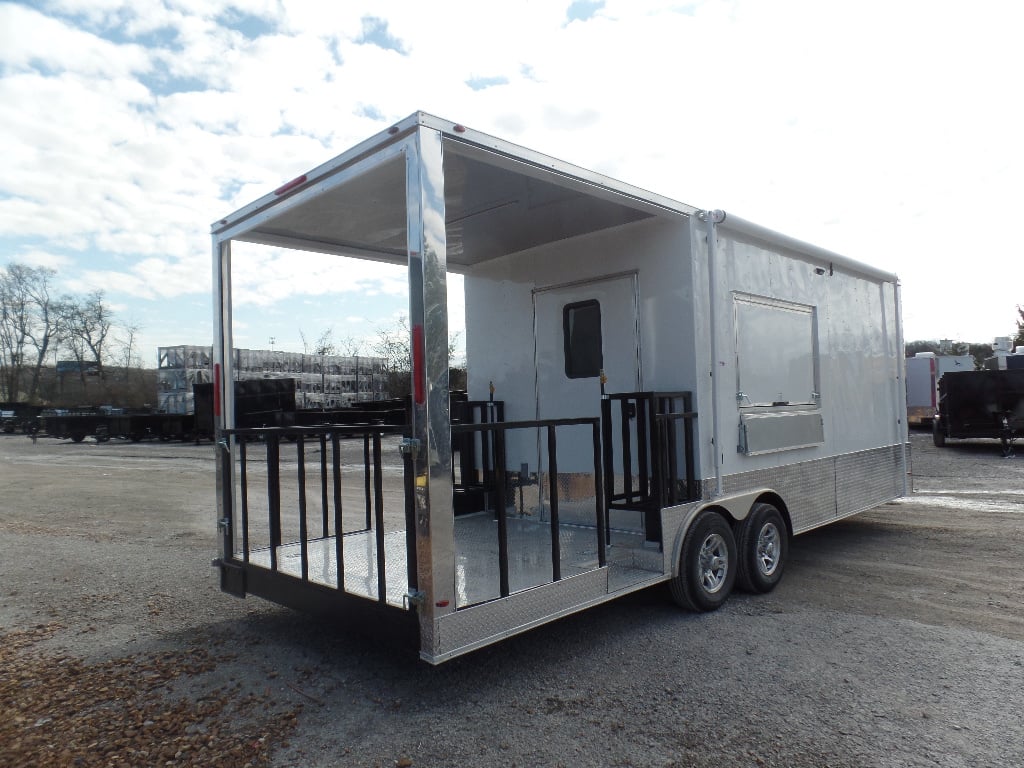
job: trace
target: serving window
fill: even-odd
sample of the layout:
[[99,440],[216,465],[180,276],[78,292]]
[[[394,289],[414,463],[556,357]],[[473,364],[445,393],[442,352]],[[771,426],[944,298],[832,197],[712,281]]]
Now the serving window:
[[740,408],[800,405],[817,405],[820,400],[817,325],[816,309],[812,306],[741,293],[734,293],[737,369],[737,401]]

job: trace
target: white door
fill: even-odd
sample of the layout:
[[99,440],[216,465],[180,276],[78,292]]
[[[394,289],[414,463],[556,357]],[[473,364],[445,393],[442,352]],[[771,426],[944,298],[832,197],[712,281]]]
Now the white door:
[[[605,389],[608,393],[641,391],[642,386],[636,273],[628,273],[587,281],[541,288],[534,291],[536,391],[538,420],[601,416],[601,371],[607,379]],[[571,502],[592,490],[593,446],[591,433],[585,426],[558,429],[558,465],[560,496],[571,510]],[[540,441],[541,466],[547,468],[545,436]]]

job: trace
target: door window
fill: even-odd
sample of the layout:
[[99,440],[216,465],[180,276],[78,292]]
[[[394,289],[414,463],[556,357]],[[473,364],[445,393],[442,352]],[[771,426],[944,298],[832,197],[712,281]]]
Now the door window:
[[603,367],[600,303],[594,300],[566,304],[563,309],[563,327],[566,376],[571,379],[598,377]]

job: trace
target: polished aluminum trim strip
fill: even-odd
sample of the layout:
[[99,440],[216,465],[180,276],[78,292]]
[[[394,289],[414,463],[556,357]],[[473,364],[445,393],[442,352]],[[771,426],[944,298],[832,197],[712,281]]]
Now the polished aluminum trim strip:
[[[214,422],[216,461],[217,520],[230,519],[232,535],[231,550],[224,546],[223,557],[228,558],[240,548],[242,527],[238,511],[235,476],[235,436],[222,437],[221,430],[233,427],[235,410],[233,379],[234,375],[232,301],[231,276],[231,241],[220,241],[215,237],[213,241],[213,281],[217,298],[214,309],[213,326],[214,333],[213,362],[220,370],[219,390],[214,397],[220,399],[221,409]],[[230,509],[225,509],[225,487],[230,489]],[[230,460],[224,461],[224,452]]]
[[[412,345],[424,344],[412,357],[422,360],[421,370],[413,370],[413,376],[423,376],[423,381],[413,382],[412,435],[419,447],[413,459],[415,478],[417,579],[422,598],[420,609],[421,648],[425,651],[434,647],[433,629],[435,617],[455,611],[455,550],[448,370],[448,337],[444,179],[441,137],[438,132],[424,129],[417,132],[407,154],[407,212],[410,330],[413,334]],[[423,400],[417,400],[417,391],[423,394]]]

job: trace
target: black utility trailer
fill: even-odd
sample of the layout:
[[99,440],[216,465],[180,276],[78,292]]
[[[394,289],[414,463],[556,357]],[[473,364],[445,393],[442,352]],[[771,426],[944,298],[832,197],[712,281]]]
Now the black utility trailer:
[[947,439],[1000,439],[1005,456],[1012,453],[1014,440],[1024,433],[1024,370],[983,370],[946,373],[939,381],[939,396],[938,413],[933,423],[933,440],[937,447],[945,447]]

